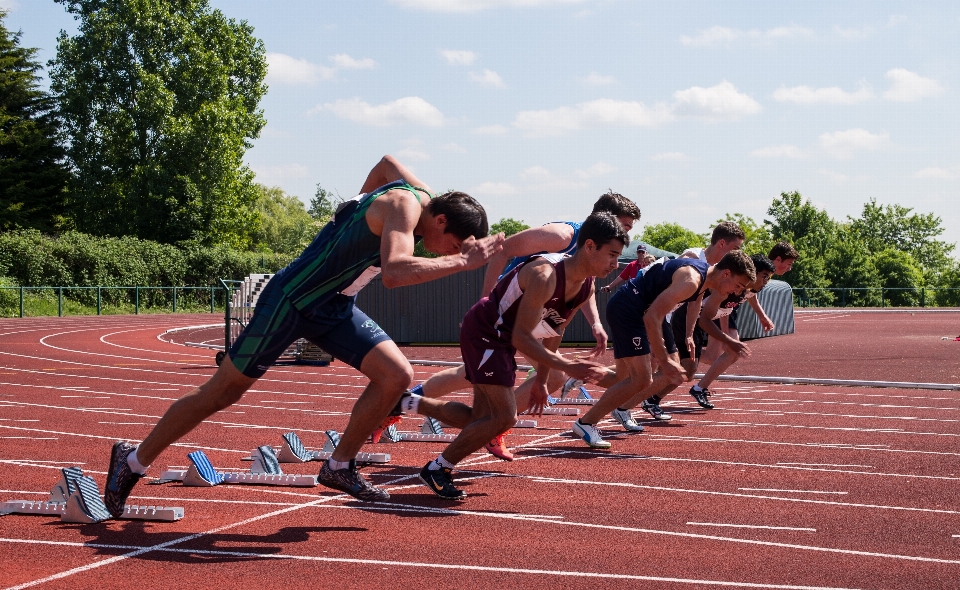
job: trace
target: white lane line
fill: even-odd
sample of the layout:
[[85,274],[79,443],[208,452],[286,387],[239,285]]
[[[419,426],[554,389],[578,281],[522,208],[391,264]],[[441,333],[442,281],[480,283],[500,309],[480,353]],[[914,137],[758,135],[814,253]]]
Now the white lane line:
[[128,422],[120,422],[100,421],[99,424],[122,425],[154,425],[154,423]]
[[798,493],[821,494],[830,494],[845,495],[849,492],[841,491],[831,491],[809,490],[776,489],[764,488],[737,488],[738,490],[743,491],[779,492],[786,493]]
[[97,399],[111,399],[107,396],[94,396],[72,395],[61,395],[60,398],[74,398]]
[[778,462],[777,465],[794,466],[824,467],[847,467],[870,468],[875,468],[871,465],[853,464],[834,464],[812,463],[781,462]]
[[[181,388],[139,388],[135,387],[130,389],[135,390],[158,391],[179,391]],[[191,387],[187,385],[183,387]]]
[[0,436],[0,439],[11,439],[42,440],[58,440],[58,438],[41,438],[37,437],[19,436]]
[[771,526],[759,525],[748,525],[740,524],[718,523],[686,522],[687,525],[700,526],[710,526],[721,527],[738,528],[755,529],[778,530],[800,531],[811,532],[816,532],[816,528],[792,527]]
[[14,419],[0,418],[0,420],[4,421],[23,422],[38,422],[41,420],[35,419]]
[[[185,549],[162,546],[145,547],[133,545],[125,545],[17,539],[0,539],[0,542],[106,549],[134,550],[134,553],[112,558],[110,562],[152,551],[221,557],[265,558],[283,560],[399,567],[536,575],[548,576],[552,578],[586,578],[667,582],[711,586],[792,590],[851,590],[844,588],[820,586],[808,586],[756,583],[739,581],[675,578],[618,573],[554,570],[482,566],[467,564],[447,564],[351,558],[339,558],[323,556],[274,554],[240,551]],[[18,590],[87,570],[76,568],[67,572],[7,589]],[[81,567],[91,569],[104,565],[102,561]]]

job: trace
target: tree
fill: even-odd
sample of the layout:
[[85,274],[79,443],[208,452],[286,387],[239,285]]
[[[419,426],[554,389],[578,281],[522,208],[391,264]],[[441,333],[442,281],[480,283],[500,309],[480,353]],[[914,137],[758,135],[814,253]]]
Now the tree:
[[287,195],[281,188],[257,185],[260,195],[254,206],[259,218],[258,229],[251,233],[254,249],[263,252],[270,252],[288,254],[299,254],[308,245],[322,225],[309,214],[298,197]]
[[707,236],[696,233],[678,224],[665,222],[657,224],[645,226],[640,239],[653,246],[666,251],[678,254],[689,248],[705,246],[708,240]]
[[246,22],[237,22],[210,8],[207,0],[180,0],[171,3],[148,0],[57,0],[80,22],[77,36],[59,35],[56,59],[51,61],[51,89],[58,99],[69,143],[68,158],[74,170],[69,203],[78,229],[99,235],[132,235],[168,243],[186,240],[244,247],[250,244],[247,228],[256,218],[251,206],[259,196],[250,170],[241,162],[245,151],[266,122],[257,106],[267,87],[262,83],[266,72],[265,49]]
[[941,226],[942,219],[932,214],[910,214],[914,209],[896,205],[877,206],[876,199],[871,199],[864,207],[860,218],[851,220],[852,228],[872,253],[878,253],[889,247],[910,254],[923,269],[934,272],[950,267],[950,255],[955,245],[934,239],[945,231]]
[[921,269],[910,254],[890,247],[874,254],[874,264],[880,277],[881,283],[885,289],[884,298],[890,305],[899,306],[918,306],[920,302],[920,289],[923,285],[923,274]]
[[846,306],[879,306],[881,279],[869,250],[848,224],[838,224],[839,235],[833,246],[827,253],[825,263],[826,276],[832,287],[844,289],[837,298],[837,303]]
[[521,221],[510,218],[501,218],[499,221],[491,225],[490,230],[491,235],[503,232],[507,238],[508,237],[526,229],[529,229],[530,226]]
[[745,240],[742,248],[748,255],[759,254],[768,254],[770,250],[775,243],[771,237],[769,229],[762,223],[758,223],[750,217],[738,213],[726,214],[724,218],[717,220],[714,225],[718,224],[725,221],[732,221],[738,224],[745,233]]
[[828,251],[833,245],[836,238],[837,226],[833,219],[823,210],[816,208],[808,199],[804,199],[797,191],[789,193],[783,192],[779,198],[775,198],[767,212],[774,220],[764,220],[773,241],[786,241],[791,243],[801,255],[790,272],[783,277],[791,286],[811,289],[805,293],[811,298],[816,297],[819,305],[828,305],[834,303],[833,295],[829,292],[817,290],[831,286],[826,274],[825,258]]
[[332,218],[337,206],[343,201],[337,197],[334,197],[333,193],[324,189],[318,182],[315,194],[311,200],[308,213],[313,219],[325,224]]
[[0,232],[20,228],[33,228],[48,232],[58,229],[63,222],[64,196],[68,173],[63,163],[64,151],[59,142],[58,125],[54,111],[54,105],[49,95],[38,88],[40,64],[35,60],[36,49],[19,47],[21,33],[11,34],[2,23],[7,14],[0,9]]

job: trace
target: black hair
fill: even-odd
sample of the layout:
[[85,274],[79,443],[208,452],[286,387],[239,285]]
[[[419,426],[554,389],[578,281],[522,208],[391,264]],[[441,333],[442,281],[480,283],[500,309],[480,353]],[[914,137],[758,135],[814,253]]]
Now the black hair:
[[464,240],[471,236],[478,239],[485,237],[489,234],[489,226],[484,208],[473,198],[465,193],[452,191],[431,199],[426,210],[433,216],[445,215],[446,219],[445,233],[451,233],[459,239]]
[[770,251],[768,257],[772,260],[779,257],[781,260],[798,259],[800,254],[797,251],[789,242],[781,241],[774,245]]
[[745,239],[745,234],[744,232],[737,223],[730,221],[724,221],[717,225],[712,232],[711,241],[711,245],[723,240],[729,241],[736,238]]
[[734,274],[748,277],[751,282],[756,280],[756,271],[750,257],[745,254],[742,250],[734,250],[727,253],[715,267],[717,271],[729,270]]
[[593,207],[592,213],[605,212],[612,214],[615,217],[621,217],[625,216],[633,218],[635,220],[639,220],[641,216],[640,208],[631,200],[618,193],[608,190],[608,192],[601,196],[595,203]]
[[753,262],[756,272],[759,273],[765,271],[775,275],[775,267],[770,258],[763,254],[755,254],[751,256],[751,261]]
[[577,237],[577,247],[581,249],[588,239],[592,240],[598,247],[602,247],[612,240],[620,241],[624,247],[629,244],[630,239],[625,228],[613,214],[606,212],[597,212],[591,214],[582,224]]

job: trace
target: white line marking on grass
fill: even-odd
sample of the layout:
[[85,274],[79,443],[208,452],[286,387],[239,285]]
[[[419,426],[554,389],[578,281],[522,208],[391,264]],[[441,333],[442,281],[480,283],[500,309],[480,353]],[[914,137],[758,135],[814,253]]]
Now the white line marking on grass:
[[778,530],[816,532],[816,528],[790,527],[755,525],[734,524],[722,523],[713,523],[687,522],[686,525],[701,526],[712,526],[719,527],[740,528],[755,529]]
[[398,567],[536,575],[548,576],[554,578],[585,578],[666,582],[701,585],[743,588],[757,588],[791,590],[851,590],[837,587],[770,584],[733,581],[661,577],[629,574],[579,571],[565,571],[483,566],[464,564],[448,564],[349,558],[339,558],[322,556],[265,554],[256,552],[173,548],[159,545],[151,547],[94,543],[16,539],[0,539],[0,542],[119,550],[135,550],[129,554],[94,563],[43,579],[12,587],[7,590],[18,590],[104,565],[104,561],[112,562],[152,551],[217,557],[266,558],[282,560]]
[[736,488],[741,491],[754,491],[771,492],[794,493],[826,494],[846,495],[849,492],[841,491],[831,491],[809,490],[776,489],[762,488]]

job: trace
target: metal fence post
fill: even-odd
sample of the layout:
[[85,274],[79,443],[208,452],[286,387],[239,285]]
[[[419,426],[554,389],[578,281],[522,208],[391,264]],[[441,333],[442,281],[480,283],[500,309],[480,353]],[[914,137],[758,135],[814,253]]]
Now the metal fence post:
[[139,286],[135,286],[135,314],[137,315],[139,314],[140,300],[140,293]]
[[921,287],[920,305],[922,308],[925,307],[925,287]]
[[101,315],[102,311],[102,288],[98,284],[97,289],[97,316]]
[[24,318],[24,287],[21,285],[19,289],[19,310],[20,318]]
[[58,287],[58,317],[63,317],[63,287]]
[[210,312],[211,314],[215,313],[215,288],[212,284],[210,287]]
[[845,294],[846,290],[847,289],[843,288],[841,290],[841,307],[845,307]]
[[880,294],[881,308],[885,307],[884,302],[884,290],[882,286],[880,289]]
[[177,287],[173,285],[173,313],[177,313]]

